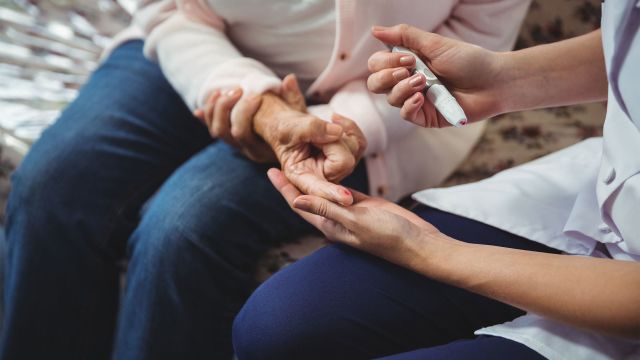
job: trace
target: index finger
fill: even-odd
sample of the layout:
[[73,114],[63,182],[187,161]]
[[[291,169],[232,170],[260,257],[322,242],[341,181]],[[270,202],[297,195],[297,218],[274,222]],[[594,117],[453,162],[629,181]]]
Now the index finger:
[[268,170],[267,174],[269,179],[274,186],[281,194],[292,209],[310,223],[316,227],[320,226],[322,219],[318,216],[302,210],[300,210],[294,207],[294,203],[295,199],[302,195],[298,189],[288,180],[280,170],[273,168]]
[[434,33],[427,32],[405,24],[400,24],[392,27],[374,26],[371,31],[374,37],[386,44],[393,45],[400,45],[418,51],[424,57],[429,58],[433,56],[433,52],[437,52],[442,45],[444,37]]
[[369,58],[368,63],[368,67],[369,71],[373,73],[386,69],[392,68],[405,67],[412,68],[415,64],[415,59],[413,56],[402,53],[393,53],[389,51],[380,51],[375,53]]
[[304,171],[300,172],[294,170],[289,172],[285,167],[286,176],[293,185],[304,193],[318,196],[343,205],[352,205],[353,199],[351,192],[344,187],[330,182],[316,174]]

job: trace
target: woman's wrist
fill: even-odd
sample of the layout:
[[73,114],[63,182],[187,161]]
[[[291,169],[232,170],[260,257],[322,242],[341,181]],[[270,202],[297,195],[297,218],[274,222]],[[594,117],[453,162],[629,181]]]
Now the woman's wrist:
[[519,106],[519,101],[518,92],[516,88],[520,77],[522,76],[521,71],[517,64],[518,60],[513,51],[496,52],[495,63],[495,78],[492,87],[493,96],[495,100],[494,107],[494,115],[504,114],[510,112],[517,111]]
[[267,92],[263,94],[261,104],[255,115],[253,124],[255,132],[260,136],[272,147],[274,146],[277,140],[277,114],[283,111],[290,110],[290,108],[276,93]]
[[447,270],[448,258],[455,255],[466,243],[454,239],[440,232],[435,232],[431,230],[423,230],[418,236],[413,239],[404,242],[402,254],[402,265],[414,271],[434,279],[442,278],[443,272]]

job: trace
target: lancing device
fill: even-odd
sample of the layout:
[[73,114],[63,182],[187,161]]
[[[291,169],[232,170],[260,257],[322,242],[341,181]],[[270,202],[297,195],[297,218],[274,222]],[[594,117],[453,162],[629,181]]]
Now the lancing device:
[[408,49],[400,46],[394,46],[391,50],[392,52],[409,54],[415,58],[415,67],[412,74],[419,73],[423,74],[426,79],[426,85],[423,91],[426,97],[449,123],[456,127],[460,127],[467,124],[468,120],[463,110],[451,93],[447,89],[439,80],[427,66],[415,53]]

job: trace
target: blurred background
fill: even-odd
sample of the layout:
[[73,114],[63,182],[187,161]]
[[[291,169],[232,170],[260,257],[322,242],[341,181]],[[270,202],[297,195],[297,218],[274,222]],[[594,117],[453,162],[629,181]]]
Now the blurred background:
[[77,92],[97,64],[102,49],[113,35],[129,23],[131,11],[135,8],[134,1],[100,0],[96,1],[64,0],[35,1],[19,0],[0,0],[0,126],[3,148],[3,157],[16,164],[26,152],[30,144],[37,139],[42,131],[56,119],[61,108],[75,98]]
[[[59,113],[74,97],[93,69],[98,65],[101,52],[112,36],[127,25],[138,4],[139,0],[0,0],[0,227],[4,221],[4,205],[9,188],[9,176],[32,144],[57,117]],[[606,107],[604,103],[591,104],[516,113],[500,116],[490,120],[485,134],[467,159],[446,182],[447,186],[479,180],[502,170],[531,160],[593,136],[600,136]],[[523,48],[556,41],[588,32],[599,28],[601,0],[533,0],[527,16],[520,31],[516,47]],[[322,239],[314,238],[271,252],[265,259],[261,278],[322,245]]]

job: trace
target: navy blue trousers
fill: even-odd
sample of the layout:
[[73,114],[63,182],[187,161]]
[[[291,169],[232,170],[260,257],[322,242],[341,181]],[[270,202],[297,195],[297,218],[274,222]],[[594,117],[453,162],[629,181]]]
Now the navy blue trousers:
[[[205,126],[196,119],[164,77],[158,65],[143,58],[141,40],[122,44],[96,71],[75,100],[35,144],[14,175],[7,213],[7,237],[8,251],[5,287],[5,315],[0,346],[0,359],[231,359],[231,324],[237,312],[256,286],[254,276],[257,262],[267,249],[313,231],[312,227],[294,213],[266,177],[267,165],[254,164],[225,143],[212,140]],[[366,169],[360,165],[344,184],[367,191]],[[125,292],[119,293],[123,259],[128,259]]]
[[[257,289],[247,302],[235,320],[233,331],[234,348],[240,359],[367,359],[387,356],[391,359],[492,359],[504,358],[539,359],[540,355],[521,344],[501,338],[486,336],[474,337],[473,330],[511,320],[523,314],[522,310],[464,290],[435,281],[396,265],[344,245],[336,244],[324,248],[277,273]],[[547,247],[481,223],[424,206],[418,206],[414,212],[450,236],[463,241],[543,252],[556,252]]]

